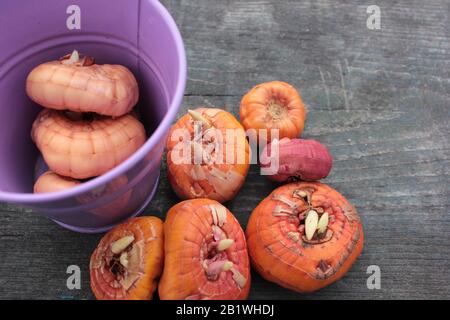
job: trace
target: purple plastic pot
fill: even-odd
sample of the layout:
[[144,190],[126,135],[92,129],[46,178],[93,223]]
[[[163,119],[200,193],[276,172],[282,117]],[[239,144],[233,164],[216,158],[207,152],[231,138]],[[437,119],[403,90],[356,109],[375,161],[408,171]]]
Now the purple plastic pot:
[[[92,233],[105,231],[126,218],[140,213],[150,201],[157,187],[161,160],[167,133],[182,101],[186,79],[186,58],[181,36],[171,16],[157,0],[38,0],[1,0],[0,5],[0,201],[22,205],[51,218],[64,227],[75,231]],[[114,63],[126,65],[135,75],[140,85],[140,96],[138,107],[149,138],[139,150],[124,162],[112,170],[77,187],[61,192],[42,194],[33,194],[33,183],[46,166],[30,137],[31,125],[41,108],[30,100],[25,93],[25,79],[30,70],[40,63],[58,58],[74,50],[96,57],[97,63]]]

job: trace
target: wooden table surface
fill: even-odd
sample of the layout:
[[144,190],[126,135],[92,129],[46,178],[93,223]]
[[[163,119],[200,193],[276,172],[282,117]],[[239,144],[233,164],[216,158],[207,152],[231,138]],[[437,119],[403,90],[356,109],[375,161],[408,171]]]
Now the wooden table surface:
[[[162,0],[174,17],[184,38],[188,59],[188,83],[180,116],[190,107],[211,106],[224,108],[238,116],[239,103],[243,94],[254,85],[271,80],[284,80],[299,88],[309,111],[304,137],[317,139],[328,146],[334,158],[334,169],[325,181],[346,196],[356,207],[363,221],[366,243],[362,254],[344,279],[316,293],[305,295],[295,293],[265,281],[254,273],[250,299],[389,299],[450,298],[450,292],[450,164],[450,6],[448,0],[410,1],[378,0],[374,1],[292,0],[271,1],[205,0]],[[89,284],[88,266],[90,255],[102,235],[79,234],[66,230],[46,218],[7,204],[0,204],[0,298],[29,299],[93,299]],[[227,206],[245,227],[252,210],[275,186],[261,176],[257,166],[252,167],[242,191]],[[161,181],[156,196],[144,213],[164,217],[168,209],[178,201],[166,180],[166,170],[163,164]],[[68,290],[66,286],[66,267],[73,264],[81,266],[82,290]],[[369,30],[366,26],[367,6],[377,4],[381,10],[381,30]],[[367,289],[367,267],[376,264],[381,268],[381,290]]]

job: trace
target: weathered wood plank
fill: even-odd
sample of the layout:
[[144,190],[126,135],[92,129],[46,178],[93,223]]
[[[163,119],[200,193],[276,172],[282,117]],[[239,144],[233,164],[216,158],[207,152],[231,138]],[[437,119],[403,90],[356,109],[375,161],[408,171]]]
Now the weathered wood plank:
[[[251,298],[321,299],[430,298],[448,298],[450,294],[450,148],[449,103],[450,93],[449,6],[447,1],[376,1],[382,11],[382,30],[374,31],[366,29],[366,4],[356,1],[297,1],[293,0],[273,1],[202,0],[194,1],[163,0],[179,25],[185,40],[189,63],[189,80],[181,115],[189,107],[202,105],[222,107],[237,115],[241,96],[256,83],[276,79],[285,80],[300,88],[309,111],[304,137],[318,139],[328,146],[335,159],[332,174],[324,181],[343,193],[358,209],[365,227],[366,245],[361,257],[343,280],[315,294],[301,295],[281,288],[263,280],[255,274],[252,283]],[[99,239],[100,235],[80,235],[63,229],[45,218],[2,204],[0,208],[0,255],[0,298],[93,298],[89,288],[88,269],[89,257]],[[251,209],[276,186],[260,175],[257,167],[253,165],[243,191],[227,205],[245,227]],[[177,200],[168,185],[163,166],[162,179],[157,194],[144,213],[164,217],[165,213]],[[65,270],[70,263],[82,267],[82,290],[69,291],[65,285],[66,277]],[[366,286],[366,268],[372,264],[380,265],[382,273],[382,290],[368,290]]]

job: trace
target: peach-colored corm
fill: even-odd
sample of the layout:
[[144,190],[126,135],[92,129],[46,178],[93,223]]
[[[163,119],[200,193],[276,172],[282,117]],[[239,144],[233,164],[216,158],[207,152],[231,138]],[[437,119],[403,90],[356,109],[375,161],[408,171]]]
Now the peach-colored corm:
[[74,187],[80,184],[80,181],[70,178],[61,176],[51,171],[47,171],[39,177],[34,186],[34,193],[44,193],[61,191],[67,189]]
[[84,179],[99,176],[114,168],[125,160],[145,143],[146,136],[144,127],[135,117],[129,114],[115,119],[93,115],[87,117],[83,115],[78,119],[73,118],[69,112],[48,109],[44,109],[38,116],[32,126],[32,137],[51,171],[63,176],[78,179]]
[[59,60],[47,62],[39,65],[32,70],[26,79],[26,90],[29,97],[35,102],[44,107],[59,110],[69,110],[77,112],[89,112],[116,117],[126,114],[134,107],[138,100],[139,93],[137,81],[129,69],[121,65],[111,65],[107,64],[101,65],[95,64],[93,58],[86,56],[82,58],[76,50],[71,55],[67,55]]

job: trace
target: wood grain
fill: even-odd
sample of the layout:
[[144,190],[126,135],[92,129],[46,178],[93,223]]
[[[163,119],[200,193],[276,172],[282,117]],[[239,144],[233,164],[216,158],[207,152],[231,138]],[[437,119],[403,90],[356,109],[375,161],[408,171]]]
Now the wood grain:
[[[287,81],[300,89],[309,111],[304,137],[318,139],[329,147],[335,161],[331,175],[324,180],[343,194],[355,205],[362,218],[366,239],[363,254],[343,280],[314,294],[302,295],[284,289],[263,280],[254,273],[250,298],[256,299],[411,299],[448,298],[450,294],[450,124],[450,63],[449,4],[446,0],[414,1],[376,0],[381,9],[381,30],[367,30],[366,25],[366,8],[373,2],[320,0],[300,1],[294,0],[272,1],[203,0],[191,1],[162,0],[174,17],[181,30],[188,54],[189,78],[181,115],[191,106],[215,106],[224,108],[237,116],[240,99],[244,93],[257,83],[275,79]],[[88,270],[89,258],[101,235],[81,235],[63,229],[47,219],[6,204],[0,204],[0,298],[63,299],[91,299]],[[276,186],[260,175],[257,167],[253,165],[243,190],[227,207],[238,217],[244,228],[251,210]],[[154,199],[144,213],[162,217],[177,200],[165,178],[166,172],[163,164],[161,183]],[[66,287],[66,267],[73,263],[82,268],[82,289],[69,291]],[[381,290],[369,290],[366,285],[368,265],[380,265],[382,275]]]

